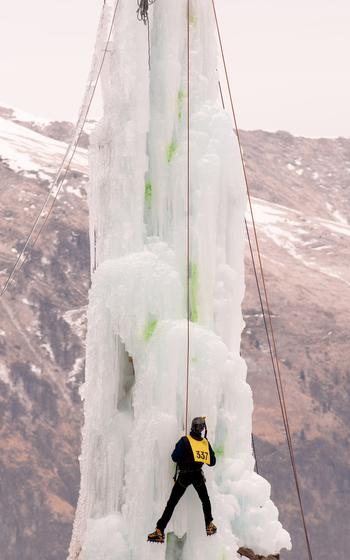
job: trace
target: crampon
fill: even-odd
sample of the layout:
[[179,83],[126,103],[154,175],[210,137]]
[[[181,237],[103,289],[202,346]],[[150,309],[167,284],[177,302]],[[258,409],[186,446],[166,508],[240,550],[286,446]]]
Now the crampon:
[[206,526],[206,532],[209,537],[217,532],[217,527],[213,524],[215,523],[211,522]]
[[164,543],[165,538],[164,535],[164,534],[160,529],[156,528],[156,530],[152,533],[149,534],[147,540],[149,542],[160,543]]

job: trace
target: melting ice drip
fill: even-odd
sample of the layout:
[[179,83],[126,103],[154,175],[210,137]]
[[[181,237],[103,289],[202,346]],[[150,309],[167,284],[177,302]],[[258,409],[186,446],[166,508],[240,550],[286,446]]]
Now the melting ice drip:
[[219,459],[216,467],[205,472],[218,534],[207,538],[200,503],[192,488],[188,490],[176,510],[168,529],[173,536],[165,546],[147,544],[146,536],[162,512],[171,490],[174,468],[169,455],[184,429],[187,317],[186,299],[187,279],[186,232],[187,212],[187,0],[157,0],[154,6],[151,43],[153,57],[149,73],[145,29],[136,19],[134,1],[120,0],[114,40],[110,46],[103,79],[104,115],[91,140],[90,220],[93,269],[88,318],[86,381],[82,390],[85,414],[81,461],[81,486],[69,559],[93,560],[162,559],[205,560],[232,559],[240,546],[247,545],[260,554],[279,552],[282,547],[290,548],[290,537],[278,521],[278,511],[270,499],[270,483],[255,473],[251,442],[252,393],[246,381],[246,364],[240,356],[242,320],[245,189],[237,142],[228,115],[222,110],[219,100],[215,30],[210,0],[192,0],[190,7],[190,285],[191,307],[190,344],[189,417],[207,415],[208,435]]

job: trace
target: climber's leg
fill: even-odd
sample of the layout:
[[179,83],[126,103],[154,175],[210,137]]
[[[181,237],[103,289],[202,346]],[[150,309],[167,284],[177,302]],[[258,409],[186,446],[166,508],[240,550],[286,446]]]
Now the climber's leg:
[[165,529],[170,519],[177,504],[185,492],[188,485],[186,481],[182,481],[181,473],[179,477],[175,483],[164,511],[163,514],[157,523],[157,528],[164,532]]
[[193,481],[193,485],[198,494],[199,497],[202,503],[203,511],[206,525],[208,525],[213,519],[212,515],[210,499],[207,490],[204,477],[201,471]]

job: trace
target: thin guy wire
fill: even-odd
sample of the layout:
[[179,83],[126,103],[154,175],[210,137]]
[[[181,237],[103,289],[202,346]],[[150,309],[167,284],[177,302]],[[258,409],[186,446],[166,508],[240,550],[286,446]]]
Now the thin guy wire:
[[[253,249],[250,236],[249,229],[245,218],[245,226],[253,267],[258,293],[264,324],[265,331],[269,348],[270,356],[272,364],[273,371],[276,379],[276,372],[275,359],[273,354],[271,341],[267,323],[261,290],[258,275]],[[223,98],[221,84],[219,81],[219,87],[223,109],[225,109],[224,99]],[[280,400],[280,393],[279,386],[277,383],[277,391]],[[284,411],[281,406],[281,412],[284,419]],[[286,434],[287,438],[288,441],[288,434]]]
[[[80,138],[95,94],[98,82],[106,56],[108,46],[114,26],[116,15],[120,0],[117,0],[114,11],[106,45],[96,79],[93,87],[91,96],[84,115],[84,104],[82,107],[72,139],[65,153],[59,168],[56,174],[47,196],[35,221],[32,227],[24,245],[8,277],[0,294],[0,298],[6,292],[16,272],[21,270],[28,256],[26,252],[35,230],[41,218],[44,217],[44,221],[39,230],[29,251],[30,254],[47,222],[60,191],[63,183],[66,178]],[[45,211],[51,196],[54,191],[55,187],[58,187],[50,207],[45,217],[44,216]],[[66,161],[72,148],[73,150],[68,162],[63,178],[60,177]],[[89,90],[93,83],[91,80],[87,89]]]
[[[260,267],[260,271],[263,272],[262,263],[260,257],[259,245],[256,230],[254,217],[249,189],[247,176],[244,161],[243,154],[237,122],[233,102],[226,64],[221,37],[221,34],[219,28],[214,1],[212,1],[217,28],[221,51],[224,67],[229,95],[231,104],[231,108],[240,151],[241,162],[245,180],[246,187],[252,219],[259,260]],[[283,419],[285,422],[285,404],[280,391],[280,385],[277,376],[276,378],[276,382],[278,393],[280,400],[281,410]],[[288,423],[285,425],[287,441],[289,444],[290,438]],[[249,235],[249,231],[246,223],[247,232],[249,241],[250,241]],[[262,311],[265,319],[265,312],[262,304]],[[273,364],[274,373],[277,372]],[[252,248],[250,253],[253,255]],[[273,363],[274,365],[274,357],[273,359]],[[266,330],[268,336],[268,329],[267,331]],[[269,335],[268,340],[269,342]]]
[[[271,341],[267,323],[260,284],[252,245],[249,231],[246,219],[245,224],[248,241],[253,267],[256,282],[259,298],[261,308],[263,317],[264,326],[267,338],[272,366],[275,378],[276,380],[276,373],[275,358],[273,354]],[[277,390],[280,401],[280,389],[277,383]],[[281,406],[281,411],[283,419],[285,420],[284,411]],[[286,433],[287,437],[288,442],[288,436]]]
[[76,151],[78,144],[80,138],[91,106],[96,90],[98,83],[99,78],[102,70],[111,36],[114,26],[116,15],[120,0],[117,0],[107,40],[106,45],[103,51],[103,54],[101,62],[90,99],[87,107],[82,125],[75,143],[74,145],[74,149],[70,158],[64,175],[60,182],[59,187],[57,191],[48,213],[32,245],[31,249],[33,249],[41,233],[45,226],[53,208],[56,201],[61,188],[67,176],[71,163]]
[[[220,45],[221,53],[224,66],[231,107],[236,130],[242,163],[246,186],[253,226],[255,239],[258,255],[259,263],[263,285],[265,298],[274,350],[278,375],[278,381],[276,377],[276,384],[280,386],[278,391],[281,396],[280,401],[282,413],[287,439],[296,487],[302,519],[306,541],[310,560],[312,560],[312,554],[304,512],[295,461],[293,446],[291,437],[282,381],[281,376],[273,327],[264,274],[261,259],[259,245],[257,236],[255,223],[246,171],[244,163],[243,154],[233,101],[226,63],[218,20],[214,0],[212,0],[212,3]],[[284,409],[284,415],[282,409]]]
[[[245,224],[248,241],[253,267],[256,282],[263,318],[270,354],[273,369],[275,373],[274,357],[272,351],[272,347],[270,341],[269,335],[263,302],[258,276],[253,249],[252,246],[248,226],[245,218]],[[252,432],[252,443],[253,451],[255,459],[256,467],[256,471],[259,475],[258,460],[256,450],[254,436]],[[223,99],[222,89],[220,81],[218,81],[222,105],[223,109],[225,109],[224,98]],[[283,415],[283,409],[282,412]]]
[[220,80],[218,82],[220,94],[222,105],[222,106],[225,111],[225,104],[223,95],[222,88]]

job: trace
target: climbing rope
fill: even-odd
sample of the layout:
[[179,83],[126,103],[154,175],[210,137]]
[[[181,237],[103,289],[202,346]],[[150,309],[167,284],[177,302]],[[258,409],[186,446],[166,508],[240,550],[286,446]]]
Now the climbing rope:
[[[0,293],[0,297],[3,296],[9,287],[16,273],[20,271],[34,247],[46,224],[50,216],[59,194],[62,186],[67,176],[73,158],[76,152],[96,90],[103,66],[114,26],[117,12],[120,0],[116,0],[115,6],[105,48],[104,47],[102,58],[95,78],[92,76],[88,84],[75,129],[70,143],[67,148],[59,168],[54,178],[44,202],[34,223],[26,239],[22,249],[15,262]],[[104,20],[106,7],[104,3],[102,10],[99,26],[101,28]]]
[[187,276],[187,328],[186,361],[186,391],[185,414],[185,433],[188,434],[188,419],[189,397],[189,383],[190,361],[190,0],[187,0],[187,53],[186,51],[187,59],[187,131],[187,203],[186,244]]
[[148,12],[149,8],[150,5],[154,4],[156,0],[137,0],[138,9],[137,10],[137,16],[138,20],[143,22],[146,26],[148,24],[149,20]]
[[268,319],[267,323],[260,285],[256,268],[254,255],[252,247],[247,222],[246,226],[249,243],[258,290],[269,348],[281,410],[292,467],[298,498],[304,531],[308,552],[309,560],[312,560],[312,552],[306,522],[301,494],[296,465],[293,445],[284,393],[274,332],[272,321],[272,316],[270,308],[260,250],[257,234],[248,181],[243,155],[242,145],[239,132],[227,68],[219,24],[215,4],[215,0],[212,0],[212,4],[220,47],[221,55],[223,63],[233,119],[239,147],[242,166],[243,170],[254,234],[255,243],[257,250],[260,273],[262,279],[263,291]]
[[149,6],[155,3],[156,0],[137,0],[138,9],[137,10],[137,16],[138,20],[143,22],[147,27],[148,49],[148,64],[150,70],[151,68],[151,52],[150,31],[149,16],[148,14]]

